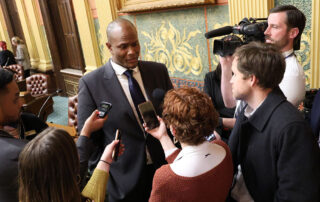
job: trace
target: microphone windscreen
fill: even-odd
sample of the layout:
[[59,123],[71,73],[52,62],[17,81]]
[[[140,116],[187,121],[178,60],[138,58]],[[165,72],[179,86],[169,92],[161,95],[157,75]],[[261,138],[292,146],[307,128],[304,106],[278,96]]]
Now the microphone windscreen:
[[156,88],[152,93],[152,97],[156,100],[160,102],[162,102],[166,93],[165,90],[158,88]]
[[210,31],[206,33],[205,32],[205,37],[208,39],[214,37],[221,36],[229,34],[233,32],[233,27],[231,26],[226,26],[221,28],[220,28]]

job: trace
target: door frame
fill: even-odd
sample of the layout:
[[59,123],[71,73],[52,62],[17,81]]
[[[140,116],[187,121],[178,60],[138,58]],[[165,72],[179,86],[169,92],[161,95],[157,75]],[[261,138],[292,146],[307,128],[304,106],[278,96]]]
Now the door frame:
[[55,77],[55,81],[56,85],[58,88],[63,90],[62,95],[66,95],[65,92],[66,92],[66,88],[64,84],[64,80],[62,75],[60,71],[62,69],[61,60],[59,53],[59,49],[57,45],[57,42],[55,34],[53,30],[53,26],[51,22],[50,12],[46,0],[39,0],[39,3],[42,16],[47,38],[48,43],[51,55]]

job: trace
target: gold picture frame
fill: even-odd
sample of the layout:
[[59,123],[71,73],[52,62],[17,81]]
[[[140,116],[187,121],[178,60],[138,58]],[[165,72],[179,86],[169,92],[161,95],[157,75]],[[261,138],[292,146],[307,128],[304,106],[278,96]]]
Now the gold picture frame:
[[196,5],[213,4],[217,1],[215,0],[114,0],[117,7],[117,11],[120,13],[126,13],[144,11],[148,11],[165,9],[170,8],[187,7]]

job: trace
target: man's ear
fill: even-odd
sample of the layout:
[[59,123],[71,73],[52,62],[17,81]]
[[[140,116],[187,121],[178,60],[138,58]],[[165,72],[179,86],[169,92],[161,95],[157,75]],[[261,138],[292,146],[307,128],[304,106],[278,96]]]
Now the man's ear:
[[110,52],[112,49],[112,47],[110,43],[108,42],[106,42],[106,45]]
[[291,28],[289,32],[289,37],[293,39],[297,37],[299,33],[299,29],[296,27],[292,28]]
[[259,81],[256,76],[252,74],[252,75],[249,76],[251,77],[250,80],[251,87],[256,86],[259,82]]

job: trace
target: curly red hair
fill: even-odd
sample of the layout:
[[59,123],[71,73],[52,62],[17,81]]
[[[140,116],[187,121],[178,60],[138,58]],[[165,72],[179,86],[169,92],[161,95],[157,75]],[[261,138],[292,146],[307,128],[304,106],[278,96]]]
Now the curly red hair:
[[164,99],[163,110],[163,119],[167,126],[171,126],[175,129],[176,133],[175,135],[176,139],[182,143],[186,143],[190,145],[196,145],[200,144],[205,141],[205,136],[210,135],[218,124],[218,114],[213,105],[211,100],[208,95],[195,88],[183,87],[184,88],[170,90],[166,95]]

